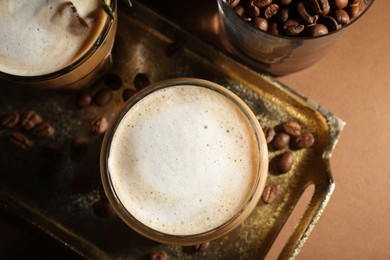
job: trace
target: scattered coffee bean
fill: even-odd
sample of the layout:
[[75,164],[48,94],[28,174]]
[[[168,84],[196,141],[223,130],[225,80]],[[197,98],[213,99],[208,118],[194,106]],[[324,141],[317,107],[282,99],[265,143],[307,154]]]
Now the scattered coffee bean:
[[108,127],[108,122],[106,118],[102,116],[98,116],[92,120],[91,123],[91,130],[93,133],[98,135],[103,134],[105,133]]
[[280,6],[286,6],[291,4],[292,0],[275,0],[274,2]]
[[45,121],[38,123],[32,128],[32,134],[38,137],[45,138],[49,137],[53,135],[55,131],[54,127],[49,123]]
[[271,143],[272,142],[274,138],[276,133],[275,132],[274,128],[270,127],[266,127],[264,128],[263,129],[263,130],[267,144]]
[[288,134],[292,136],[299,136],[301,133],[301,127],[299,123],[295,120],[292,119],[292,120],[287,121],[282,124],[282,127],[284,131]]
[[71,148],[73,152],[77,154],[82,155],[86,154],[88,150],[88,140],[86,137],[82,136],[77,136],[71,140]]
[[282,174],[286,173],[291,170],[292,167],[294,163],[294,157],[292,152],[288,151],[281,154],[274,158],[276,165],[276,170],[278,174]]
[[262,196],[262,201],[267,204],[269,204],[273,203],[278,196],[279,190],[278,192],[278,187],[277,185],[271,184],[272,185],[267,185],[264,189]]
[[122,93],[122,98],[124,102],[125,100],[125,102],[137,92],[138,91],[129,88],[125,88],[127,89],[124,89]]
[[24,150],[27,150],[31,148],[33,144],[33,142],[25,135],[17,131],[16,131],[12,133],[11,132],[10,139],[11,143],[15,145],[15,146]]
[[63,157],[64,153],[64,148],[59,145],[55,143],[49,143],[43,146],[43,156],[51,161],[58,161]]
[[107,199],[103,198],[96,201],[92,204],[92,207],[94,214],[100,217],[109,217],[112,213],[112,209]]
[[134,85],[137,90],[141,90],[145,88],[151,84],[151,83],[147,75],[143,73],[137,73],[134,79]]
[[210,242],[208,241],[200,244],[195,245],[194,248],[197,251],[204,251],[208,249],[210,245]]
[[76,102],[78,108],[86,108],[90,106],[91,106],[92,102],[92,97],[90,93],[86,92],[82,94],[78,97],[77,102],[77,104]]
[[169,256],[166,252],[161,250],[162,251],[155,251],[150,254],[150,260],[169,260]]
[[121,79],[118,75],[113,73],[108,73],[110,74],[105,75],[104,79],[104,83],[111,89],[113,90],[117,90],[121,88],[122,84],[122,80]]
[[14,111],[4,116],[2,120],[2,126],[6,128],[12,128],[16,126],[19,122],[20,118],[20,116],[18,112]]
[[104,106],[109,103],[112,99],[113,95],[112,90],[109,88],[105,87],[97,91],[93,97],[93,102],[99,106]]
[[23,114],[21,124],[26,130],[30,130],[31,129],[37,124],[43,121],[42,117],[36,112],[32,110],[28,110]]
[[307,148],[309,148],[314,144],[315,140],[314,135],[309,132],[304,132],[299,136],[297,136],[295,140],[295,144],[298,149]]
[[289,145],[290,139],[290,135],[287,134],[283,132],[276,134],[272,141],[272,147],[276,150],[280,150],[285,148]]

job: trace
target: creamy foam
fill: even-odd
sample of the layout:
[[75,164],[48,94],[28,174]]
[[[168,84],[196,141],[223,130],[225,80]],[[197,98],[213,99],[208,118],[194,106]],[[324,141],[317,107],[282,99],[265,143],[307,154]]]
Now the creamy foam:
[[94,1],[78,0],[67,1],[63,0],[17,0],[0,0],[0,71],[15,75],[33,76],[45,74],[56,71],[68,65],[82,55],[92,44],[96,40],[101,29],[107,17],[101,7],[101,1],[95,0]]
[[258,170],[259,160],[258,144],[255,133],[249,121],[242,111],[230,100],[217,92],[206,88],[188,85],[170,87],[158,90],[145,97],[130,109],[119,124],[113,137],[109,152],[108,169],[115,192],[127,211],[145,225],[167,234],[180,235],[198,234],[220,226],[238,213],[248,199],[248,195],[253,187]]

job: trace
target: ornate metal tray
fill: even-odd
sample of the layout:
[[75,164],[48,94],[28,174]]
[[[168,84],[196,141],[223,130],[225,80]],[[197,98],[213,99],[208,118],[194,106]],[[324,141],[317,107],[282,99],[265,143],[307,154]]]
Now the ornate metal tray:
[[[112,70],[122,78],[123,84],[121,90],[115,91],[113,100],[105,107],[93,106],[83,110],[74,105],[81,92],[18,88],[2,83],[0,87],[0,110],[2,114],[15,111],[35,110],[54,125],[56,131],[52,139],[36,139],[31,149],[24,151],[12,146],[9,141],[10,129],[0,128],[0,200],[4,206],[14,211],[39,228],[83,256],[96,259],[144,259],[154,250],[165,250],[172,259],[226,258],[231,259],[259,259],[264,258],[307,186],[314,185],[314,193],[306,210],[282,251],[279,258],[287,258],[296,256],[322,213],[334,188],[329,162],[333,150],[344,126],[344,122],[318,105],[266,75],[257,73],[236,62],[216,49],[206,44],[137,2],[131,10],[122,9],[119,18],[119,28],[113,53],[114,65]],[[177,77],[195,77],[210,80],[227,87],[241,97],[253,110],[263,126],[276,126],[290,118],[295,118],[300,121],[303,127],[314,134],[317,143],[311,148],[293,152],[296,161],[292,170],[284,175],[269,174],[268,183],[279,185],[279,196],[273,204],[260,203],[248,219],[238,228],[230,234],[212,242],[208,250],[196,251],[191,247],[167,246],[143,238],[122,223],[115,214],[101,217],[94,213],[92,205],[103,196],[100,182],[99,167],[99,156],[102,137],[90,133],[90,120],[97,115],[105,115],[109,122],[123,104],[121,92],[124,88],[134,88],[134,76],[139,73],[147,74],[151,82]],[[89,141],[87,155],[75,155],[70,148],[71,139],[78,135],[86,136]],[[54,143],[61,148],[61,158],[54,163],[51,156],[44,155],[43,148],[47,143]],[[88,90],[93,91],[102,87],[104,82],[100,81]],[[271,150],[270,159],[279,153]]]

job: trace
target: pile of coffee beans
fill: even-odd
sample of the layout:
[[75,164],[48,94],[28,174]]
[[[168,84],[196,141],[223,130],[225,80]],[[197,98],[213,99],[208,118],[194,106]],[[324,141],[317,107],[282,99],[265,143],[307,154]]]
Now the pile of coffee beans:
[[[294,119],[290,119],[290,120],[283,122],[275,127],[264,127],[263,130],[268,146],[268,150],[277,154],[270,162],[269,169],[270,173],[276,175],[280,175],[288,173],[293,167],[295,161],[294,156],[294,151],[305,149],[312,147],[315,142],[314,135],[310,132],[303,130],[300,123]],[[266,204],[271,204],[276,200],[279,195],[279,188],[278,184],[268,183],[264,189],[262,196],[262,201]]]
[[11,112],[3,116],[2,121],[2,127],[12,130],[9,139],[12,144],[21,149],[26,150],[30,149],[33,145],[33,138],[48,138],[54,135],[55,129],[50,123],[43,119],[40,114],[33,110],[27,110],[21,114],[17,111]]
[[241,18],[260,30],[276,35],[310,37],[317,37],[339,29],[347,24],[353,19],[357,17],[360,13],[362,2],[364,0],[226,0]]

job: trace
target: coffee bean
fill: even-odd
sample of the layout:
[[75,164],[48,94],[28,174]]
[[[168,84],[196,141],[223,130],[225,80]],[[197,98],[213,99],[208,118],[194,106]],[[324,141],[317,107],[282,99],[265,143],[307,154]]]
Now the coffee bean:
[[300,35],[300,33],[304,30],[305,26],[297,21],[298,20],[290,19],[284,25],[283,32],[284,30],[285,35],[290,36],[296,36]]
[[12,128],[16,126],[19,122],[20,118],[20,116],[18,112],[14,111],[6,115],[2,118],[2,126],[6,128]]
[[272,142],[274,138],[276,133],[275,132],[274,128],[270,127],[266,127],[264,128],[263,129],[263,130],[267,144],[271,143]]
[[309,25],[314,24],[316,23],[318,19],[318,15],[315,15],[313,16],[307,11],[305,6],[302,1],[299,1],[297,4],[297,10],[299,15],[305,23]]
[[134,79],[134,85],[137,90],[141,90],[145,88],[151,84],[151,83],[147,75],[143,73],[137,73]]
[[169,260],[169,256],[166,252],[161,250],[162,251],[155,251],[150,254],[150,260]]
[[279,192],[278,190],[278,186],[276,185],[270,184],[272,185],[267,185],[264,189],[263,193],[262,194],[262,201],[267,204],[270,204],[274,202],[278,196]]
[[269,5],[265,8],[263,13],[263,17],[268,20],[269,19],[275,15],[278,11],[279,10],[279,6],[276,4],[271,4]]
[[125,100],[125,102],[137,92],[138,91],[128,88],[127,88],[123,90],[122,93],[122,98],[124,102]]
[[337,10],[338,9],[343,9],[347,6],[349,1],[347,0],[329,0],[330,5],[332,8]]
[[322,36],[323,35],[328,34],[329,31],[328,30],[326,26],[322,24],[315,24],[315,25],[308,27],[308,35],[314,37]]
[[253,19],[254,26],[258,29],[262,31],[267,31],[268,29],[268,23],[266,19],[259,17],[257,17]]
[[274,0],[274,2],[280,6],[286,6],[291,4],[292,0]]
[[286,173],[291,170],[294,163],[294,157],[292,152],[288,151],[281,154],[274,158],[277,173],[279,174],[283,174]]
[[76,103],[78,108],[85,108],[91,106],[92,102],[92,97],[90,93],[86,92],[82,94],[78,97],[78,98]]
[[269,24],[268,28],[268,32],[274,35],[279,35],[279,31],[278,24],[274,22],[273,22]]
[[107,217],[111,216],[112,212],[112,209],[107,199],[103,198],[96,201],[92,204],[92,207],[94,214],[100,217]]
[[210,242],[208,241],[200,244],[195,245],[194,248],[197,251],[204,251],[208,249],[210,245]]
[[292,136],[299,136],[301,133],[301,127],[300,125],[296,120],[292,119],[291,120],[284,122],[282,125],[283,130],[288,134]]
[[113,73],[108,73],[104,78],[104,82],[109,88],[113,90],[117,90],[121,88],[122,84],[122,80],[121,79],[118,75]]
[[26,130],[30,130],[31,129],[37,124],[43,121],[42,117],[36,112],[32,110],[28,110],[23,114],[21,124]]
[[305,0],[304,3],[305,4],[307,9],[312,10],[310,11],[314,14],[321,15],[326,15],[329,13],[330,9],[330,5],[328,0]]
[[260,8],[257,6],[256,6],[254,1],[248,1],[247,4],[246,8],[246,12],[250,17],[254,18],[259,16],[260,14]]
[[290,12],[289,8],[282,8],[281,10],[280,8],[276,16],[278,21],[282,24],[284,24],[287,20],[288,22],[288,20],[290,16]]
[[71,148],[73,152],[77,154],[82,155],[86,154],[88,150],[88,140],[86,137],[82,136],[77,136],[71,140]]
[[45,121],[38,123],[32,128],[32,134],[38,137],[45,138],[49,137],[53,135],[55,131],[54,127],[49,123]]
[[356,18],[360,13],[360,8],[359,1],[358,3],[350,5],[349,6],[347,10],[348,13],[351,19]]
[[240,0],[228,0],[229,5],[232,7],[236,7],[240,2]]
[[53,143],[49,143],[43,146],[43,155],[44,157],[49,159],[49,161],[58,161],[63,157],[64,153],[64,149],[59,144]]
[[327,28],[329,32],[334,31],[338,29],[339,29],[339,24],[333,17],[329,16],[321,16],[318,21],[321,24],[325,25]]
[[109,103],[112,99],[113,95],[112,90],[106,87],[97,91],[93,97],[93,102],[99,106],[104,106]]
[[16,131],[12,133],[11,132],[10,139],[11,143],[15,145],[15,146],[24,150],[27,150],[31,148],[33,144],[33,142],[25,135],[17,131]]
[[333,17],[337,23],[341,25],[345,25],[349,24],[350,20],[350,18],[347,12],[343,10],[337,10],[333,13]]
[[103,134],[105,133],[108,127],[108,122],[106,118],[102,116],[98,116],[92,120],[91,123],[91,130],[93,133],[98,135]]
[[264,7],[272,3],[273,0],[249,0],[250,2],[254,2],[255,5],[260,8]]
[[289,145],[290,139],[290,135],[287,134],[282,132],[275,135],[272,142],[272,147],[276,150],[280,150],[285,148]]
[[244,16],[245,12],[245,8],[243,6],[239,5],[235,6],[237,7],[234,7],[235,12],[240,16],[242,16],[240,17]]
[[314,144],[315,140],[314,135],[309,132],[304,132],[299,136],[297,136],[295,140],[295,144],[298,149],[307,148],[309,148]]

